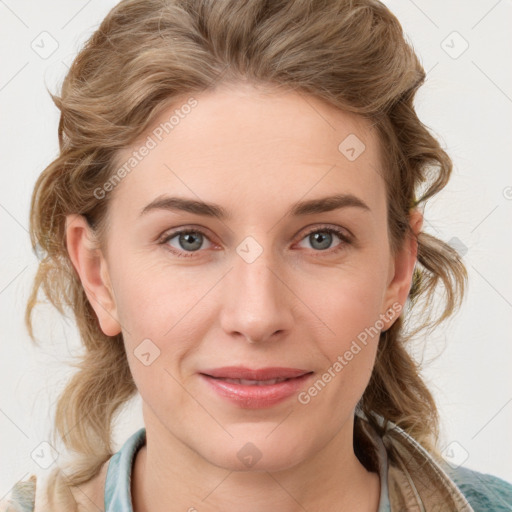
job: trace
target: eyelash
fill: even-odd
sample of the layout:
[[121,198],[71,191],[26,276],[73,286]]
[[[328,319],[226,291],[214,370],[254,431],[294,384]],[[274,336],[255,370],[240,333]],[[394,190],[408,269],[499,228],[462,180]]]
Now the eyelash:
[[[300,241],[301,241],[310,235],[317,232],[335,234],[340,238],[341,243],[337,246],[335,248],[323,250],[314,250],[314,252],[319,253],[319,257],[325,254],[336,254],[348,246],[353,244],[352,237],[346,234],[346,232],[338,228],[330,227],[316,227],[305,234]],[[178,257],[186,258],[189,257],[193,257],[201,250],[195,251],[179,251],[167,244],[172,239],[181,234],[196,234],[198,233],[209,239],[206,233],[202,230],[198,228],[193,229],[189,228],[186,228],[169,233],[165,233],[158,243],[167,247],[165,248]]]

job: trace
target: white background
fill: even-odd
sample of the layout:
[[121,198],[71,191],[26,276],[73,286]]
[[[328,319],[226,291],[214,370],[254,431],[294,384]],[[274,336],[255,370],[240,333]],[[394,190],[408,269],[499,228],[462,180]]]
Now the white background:
[[[442,448],[450,445],[452,450],[446,454],[456,463],[512,481],[512,377],[512,274],[509,267],[512,260],[512,178],[511,167],[512,81],[510,65],[512,2],[491,0],[462,2],[405,0],[385,2],[397,16],[429,76],[420,91],[416,104],[420,119],[438,136],[455,163],[454,175],[447,189],[426,207],[426,230],[447,241],[458,239],[458,246],[467,248],[464,257],[470,276],[468,294],[461,312],[426,342],[425,350],[416,347],[413,352],[425,361],[424,375],[436,397],[442,416]],[[0,214],[1,238],[0,295],[0,390],[0,500],[16,481],[42,469],[30,458],[33,450],[49,437],[54,405],[72,371],[65,362],[80,352],[77,333],[70,319],[63,319],[47,305],[36,310],[36,331],[43,344],[37,350],[31,343],[23,323],[24,307],[38,263],[31,251],[27,229],[30,195],[37,176],[56,156],[58,112],[45,89],[55,92],[81,45],[116,2],[108,0],[34,2],[25,0],[0,0],[1,45],[0,104]],[[142,424],[139,397],[123,413],[114,432],[117,447]],[[55,52],[44,60],[31,47],[45,30],[59,44]],[[44,48],[52,48],[49,38]]]

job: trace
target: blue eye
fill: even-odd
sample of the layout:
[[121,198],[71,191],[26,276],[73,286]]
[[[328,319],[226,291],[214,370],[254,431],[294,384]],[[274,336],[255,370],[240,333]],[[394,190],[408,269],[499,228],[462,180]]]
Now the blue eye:
[[[187,229],[175,232],[164,238],[161,243],[168,245],[170,250],[179,257],[190,257],[194,255],[193,253],[198,251],[200,249],[204,239],[209,240],[206,236],[206,234],[199,230]],[[177,237],[178,247],[169,244],[169,242]]]
[[[316,228],[308,232],[303,239],[307,239],[312,246],[318,250],[314,252],[337,252],[341,250],[352,243],[351,239],[347,233],[338,228],[327,227],[323,228]],[[333,240],[333,234],[340,239],[342,243],[338,244],[335,248],[329,248]],[[316,248],[314,244],[318,244]]]

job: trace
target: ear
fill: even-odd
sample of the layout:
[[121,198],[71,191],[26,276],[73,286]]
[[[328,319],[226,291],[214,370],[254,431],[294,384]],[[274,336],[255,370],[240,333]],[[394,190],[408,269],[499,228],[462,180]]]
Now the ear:
[[389,324],[384,330],[390,327],[404,307],[411,288],[413,273],[417,259],[418,244],[417,243],[417,237],[421,230],[423,223],[423,215],[419,210],[415,209],[410,212],[409,223],[414,236],[410,233],[406,234],[405,238],[401,247],[390,261],[388,286],[386,290],[385,299],[384,303],[387,307],[387,311],[394,311],[393,316]]
[[121,327],[117,317],[117,312],[114,293],[111,285],[106,261],[99,247],[94,233],[85,218],[80,215],[73,214],[66,217],[66,243],[68,253],[74,267],[78,273],[88,299],[98,318],[103,333],[108,336],[115,336],[121,332]]

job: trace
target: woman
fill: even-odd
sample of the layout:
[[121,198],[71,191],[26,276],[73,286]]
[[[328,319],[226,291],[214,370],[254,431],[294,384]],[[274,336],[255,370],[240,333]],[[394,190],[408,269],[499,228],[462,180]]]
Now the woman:
[[[444,511],[511,510],[512,486],[499,478],[445,463],[437,449],[438,417],[435,403],[405,345],[412,333],[434,328],[460,306],[467,275],[463,264],[451,247],[422,231],[422,205],[446,185],[453,164],[416,115],[412,99],[426,76],[395,18],[383,4],[371,0],[341,1],[128,0],[115,6],[76,58],[55,101],[62,114],[59,126],[60,156],[44,170],[35,187],[31,215],[31,242],[43,256],[26,312],[31,336],[31,314],[40,287],[61,312],[65,303],[72,308],[85,348],[83,361],[58,402],[55,428],[75,460],[55,469],[46,483],[33,478],[18,485],[6,502],[20,510],[192,511],[271,510]],[[117,412],[136,392],[141,394],[145,427],[132,435],[117,453],[111,453],[111,429]],[[439,283],[447,289],[442,315],[434,316],[431,302]],[[405,330],[405,321],[419,308],[416,330]]]

